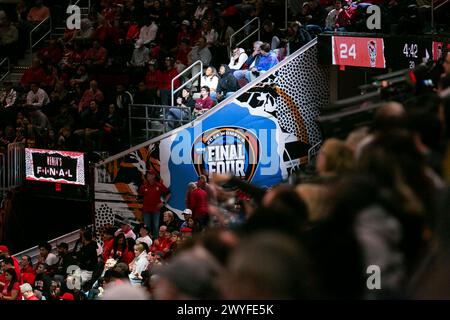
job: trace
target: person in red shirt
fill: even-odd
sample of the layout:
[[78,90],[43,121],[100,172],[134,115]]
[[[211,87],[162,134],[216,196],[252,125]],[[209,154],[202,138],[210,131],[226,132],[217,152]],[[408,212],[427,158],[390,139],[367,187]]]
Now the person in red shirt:
[[189,206],[188,208],[192,211],[192,216],[194,220],[198,225],[201,230],[205,228],[208,224],[209,220],[208,203],[208,195],[206,191],[201,188],[197,185],[195,185],[195,189],[193,185],[191,188],[194,188],[188,195],[189,198],[187,202]]
[[195,102],[194,116],[197,117],[201,115],[213,107],[215,102],[214,101],[210,96],[210,88],[207,86],[202,86],[200,92],[200,98],[196,99]]
[[[171,196],[169,189],[161,183],[156,180],[156,172],[153,170],[148,170],[146,174],[144,182],[139,189],[139,194],[143,199],[143,208],[142,212],[144,221],[144,224],[148,226],[153,237],[154,240],[158,235],[160,219],[160,211],[163,206],[168,202]],[[164,195],[164,202],[160,199]]]
[[[161,72],[161,79],[159,91],[159,95],[161,99],[161,105],[170,105],[171,101],[171,96],[170,98],[171,91],[171,87],[172,79],[178,75],[178,72],[175,66],[175,62],[174,58],[170,57],[166,57],[165,62],[166,67],[165,71]],[[182,84],[179,78],[174,81],[174,89],[178,88]]]
[[12,263],[11,262],[11,267],[15,270],[17,278],[20,281],[21,276],[20,265],[17,259],[14,257],[10,255],[8,247],[4,245],[0,245],[0,260],[4,260],[5,264],[10,258]]
[[39,83],[45,82],[46,75],[44,69],[42,68],[40,59],[36,58],[32,59],[32,63],[31,67],[26,70],[23,74],[20,81],[22,87],[26,88],[33,82]]
[[16,272],[15,272],[14,268],[10,268],[5,271],[5,277],[6,281],[2,291],[0,294],[0,300],[21,300],[22,298],[20,291],[20,284],[17,278]]
[[39,300],[35,295],[32,287],[31,284],[27,283],[25,283],[20,286],[20,291],[25,299],[26,300],[33,300],[31,301]]

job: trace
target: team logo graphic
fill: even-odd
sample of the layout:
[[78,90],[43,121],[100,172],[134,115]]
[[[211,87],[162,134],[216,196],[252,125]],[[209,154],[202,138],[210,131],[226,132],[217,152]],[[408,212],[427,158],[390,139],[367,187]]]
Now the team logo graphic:
[[259,162],[260,154],[260,142],[254,133],[245,129],[237,127],[218,127],[206,131],[196,138],[192,146],[191,156],[194,167],[198,175],[211,175],[214,173],[222,174],[231,172],[236,176],[250,182],[254,175]]
[[368,50],[370,61],[370,63],[371,67],[376,67],[376,59],[377,57],[376,42],[372,40],[368,42]]

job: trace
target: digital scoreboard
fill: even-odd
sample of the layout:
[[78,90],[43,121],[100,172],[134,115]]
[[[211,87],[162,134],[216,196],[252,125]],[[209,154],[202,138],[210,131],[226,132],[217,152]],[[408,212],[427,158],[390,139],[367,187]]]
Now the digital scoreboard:
[[318,48],[319,61],[321,64],[378,69],[389,68],[395,70],[408,69],[414,69],[417,65],[430,60],[437,61],[442,55],[445,50],[450,51],[450,39],[430,36],[404,36],[369,34],[354,34],[348,33],[344,34],[324,33],[318,36]]

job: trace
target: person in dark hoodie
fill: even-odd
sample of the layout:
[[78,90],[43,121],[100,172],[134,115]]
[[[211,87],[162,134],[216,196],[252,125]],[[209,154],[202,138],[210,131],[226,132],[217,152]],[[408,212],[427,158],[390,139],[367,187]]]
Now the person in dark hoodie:
[[239,88],[238,83],[236,79],[233,75],[228,65],[222,64],[219,69],[219,76],[220,76],[216,92],[211,92],[210,97],[215,101],[219,102],[225,99],[233,94]]

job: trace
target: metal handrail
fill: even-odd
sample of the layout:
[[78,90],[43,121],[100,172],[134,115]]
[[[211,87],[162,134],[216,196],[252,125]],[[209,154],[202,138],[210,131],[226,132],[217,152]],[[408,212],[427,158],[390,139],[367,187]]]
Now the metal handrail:
[[1,153],[0,154],[0,192],[3,193],[3,192],[8,190],[7,186],[6,185],[6,166],[5,155]]
[[[192,121],[192,114],[189,107],[171,106],[164,105],[144,104],[131,104],[129,108],[129,139],[131,145],[132,127],[132,120],[145,120],[145,125],[146,139],[149,140],[148,132],[159,132],[166,133],[166,126],[169,121],[171,122],[174,120],[168,120],[166,116],[166,110],[169,109],[174,108],[182,110],[189,110],[187,119],[180,119],[175,121],[181,124],[188,123]],[[149,108],[163,108],[163,117],[154,118],[149,116]],[[131,111],[133,107],[145,108],[145,116],[132,116]],[[149,121],[159,121],[163,123],[162,129],[155,129],[149,128]]]
[[[80,229],[74,231],[54,239],[47,241],[52,247],[52,252],[55,252],[56,246],[62,242],[66,242],[69,246],[69,250],[73,250],[76,242],[79,238]],[[22,251],[12,256],[20,260],[22,256],[27,255],[32,259],[33,266],[37,262],[37,258],[39,255],[39,249],[37,245],[28,249]],[[93,226],[92,224],[87,226],[87,228],[92,228]]]
[[[191,82],[195,80],[197,77],[201,77],[203,73],[203,62],[200,60],[198,60],[195,62],[171,80],[171,106],[174,106],[174,94],[181,90],[185,87]],[[192,69],[199,64],[200,64],[200,71],[198,72],[194,75],[188,80],[176,89],[174,91],[174,81],[178,79],[186,73]]]
[[434,7],[434,11],[438,10],[438,9],[450,1],[450,0],[446,0],[442,2],[441,3]]
[[[31,37],[29,38],[30,44],[29,42],[30,48],[30,52],[31,60],[33,57],[32,52],[33,54],[33,48],[43,40],[47,35],[51,34],[52,27],[52,23],[51,16],[48,17],[42,21],[36,26],[31,30],[29,36]],[[49,22],[49,30],[37,41],[33,44],[33,41],[32,36],[35,31],[39,29],[44,23]]]
[[236,48],[238,46],[249,38],[257,32],[258,32],[258,40],[260,40],[260,21],[259,17],[256,17],[250,21],[242,27],[235,32],[230,36],[230,42],[229,46],[230,50],[232,50],[234,46],[233,45],[233,38],[239,33],[256,20],[257,20],[258,24],[258,25],[257,29],[252,32],[239,42],[235,44]]
[[8,144],[7,155],[7,181],[9,189],[17,187],[21,185],[23,181],[24,171],[25,173],[25,167],[24,163],[25,161],[24,148],[24,144],[20,142],[15,143]]
[[0,68],[6,61],[7,65],[7,69],[6,73],[2,76],[1,75],[0,81],[2,81],[7,77],[10,72],[10,62],[9,58],[4,58],[0,64]]

